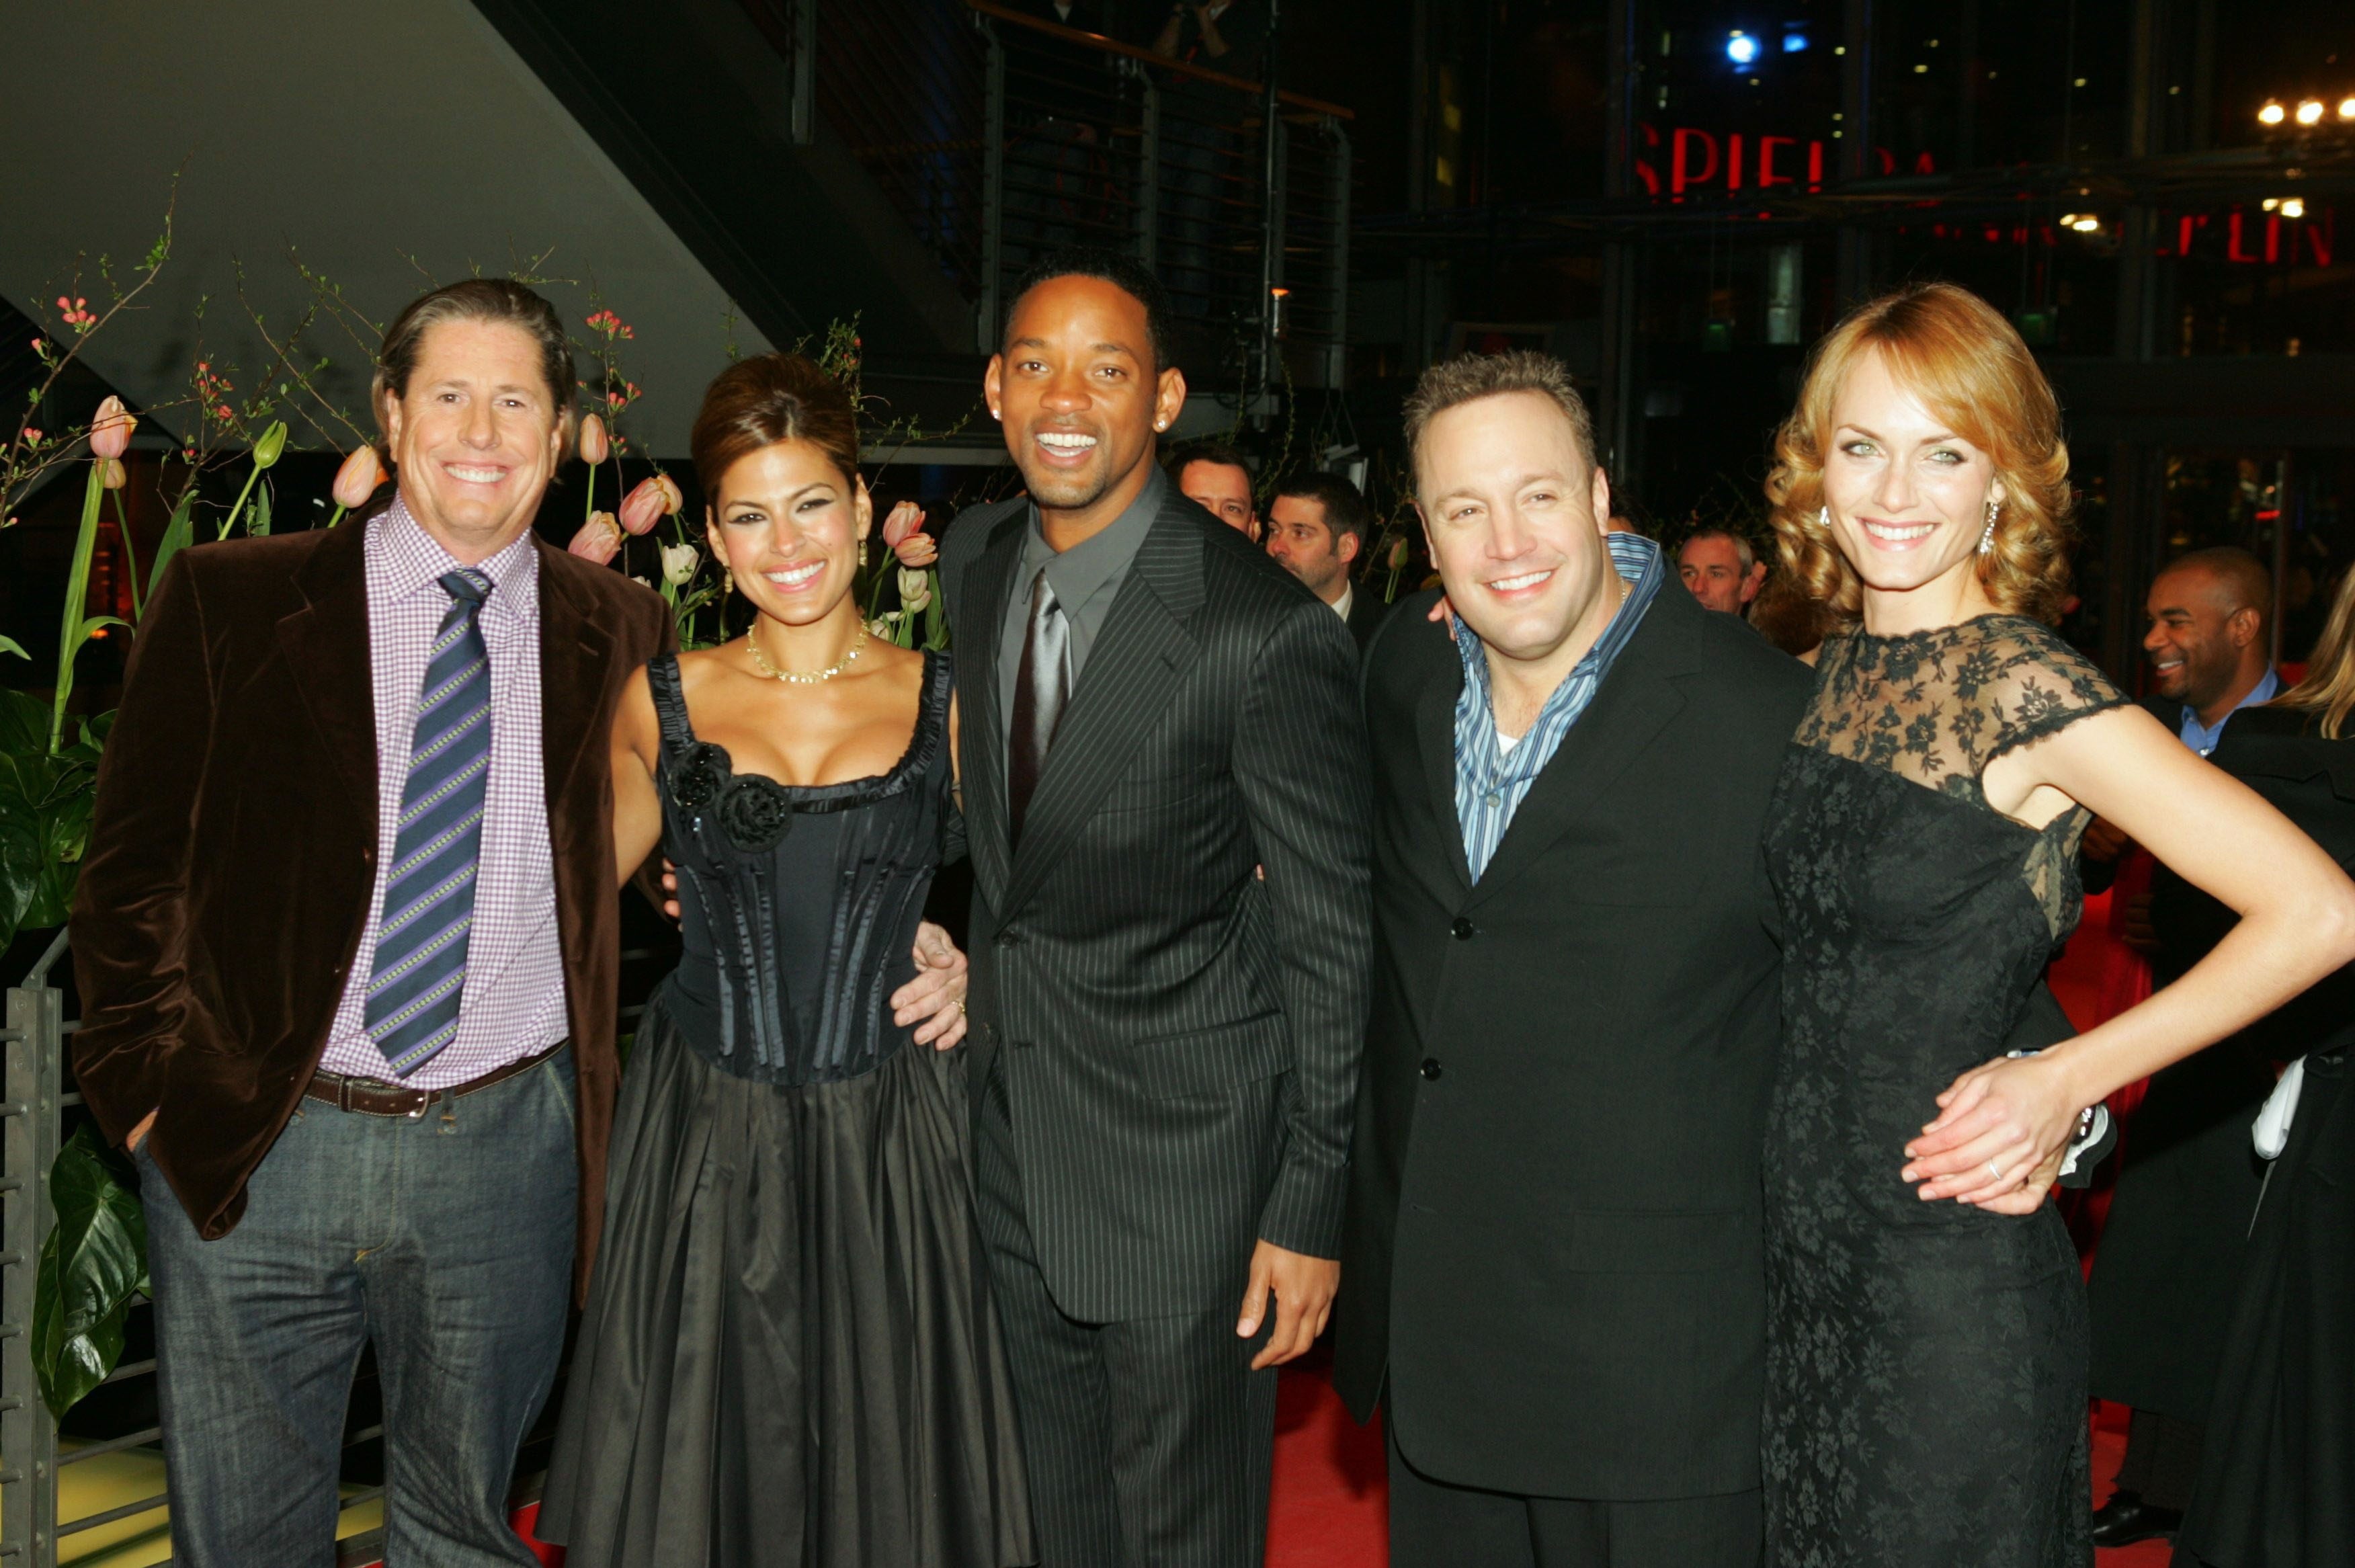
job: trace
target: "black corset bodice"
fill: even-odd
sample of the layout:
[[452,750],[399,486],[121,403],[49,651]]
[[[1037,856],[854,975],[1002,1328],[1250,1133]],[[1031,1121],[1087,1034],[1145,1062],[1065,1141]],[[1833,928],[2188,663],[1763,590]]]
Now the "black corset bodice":
[[832,784],[792,787],[761,775],[737,775],[725,748],[696,739],[688,720],[674,654],[651,660],[647,670],[664,741],[657,780],[665,812],[664,854],[677,867],[683,958],[666,986],[666,1005],[689,1047],[719,1069],[737,1077],[789,1085],[840,1081],[873,1072],[909,1039],[892,1020],[889,997],[915,974],[911,950],[933,875],[947,856],[955,823],[947,728],[952,671],[945,656],[927,654],[918,722],[905,753],[887,773]]

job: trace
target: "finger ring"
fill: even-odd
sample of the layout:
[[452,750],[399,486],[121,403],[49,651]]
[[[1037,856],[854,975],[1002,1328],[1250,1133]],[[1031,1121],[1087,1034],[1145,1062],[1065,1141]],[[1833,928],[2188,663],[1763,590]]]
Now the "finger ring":
[[966,1015],[966,1005],[963,1000],[959,1000],[956,1005],[959,1013],[962,1018]]
[[1996,1162],[1991,1160],[1987,1166],[1992,1179],[1999,1181],[2002,1178],[2002,1169]]

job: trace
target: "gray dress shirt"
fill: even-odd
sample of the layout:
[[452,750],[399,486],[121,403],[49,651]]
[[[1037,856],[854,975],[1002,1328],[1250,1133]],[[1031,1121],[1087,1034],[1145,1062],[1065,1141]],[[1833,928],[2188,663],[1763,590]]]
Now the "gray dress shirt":
[[1036,507],[1030,507],[1023,534],[1023,547],[1001,632],[998,678],[1004,723],[1008,736],[1028,618],[1031,585],[1042,567],[1066,619],[1072,691],[1076,691],[1087,657],[1164,499],[1167,480],[1156,466],[1133,503],[1106,528],[1069,549],[1058,552],[1044,539]]

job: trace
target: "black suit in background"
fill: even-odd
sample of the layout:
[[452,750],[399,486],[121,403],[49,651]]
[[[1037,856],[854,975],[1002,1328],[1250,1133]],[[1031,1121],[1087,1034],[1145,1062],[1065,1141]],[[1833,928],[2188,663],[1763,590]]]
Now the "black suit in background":
[[1023,499],[975,509],[957,519],[943,551],[943,592],[958,642],[963,798],[975,870],[970,1056],[981,1207],[1021,1410],[1041,1545],[1049,1568],[1260,1563],[1273,1435],[1274,1373],[1247,1371],[1257,1347],[1233,1332],[1256,1241],[1317,1256],[1337,1256],[1351,1113],[1365,1019],[1369,937],[1366,765],[1351,648],[1336,616],[1260,550],[1169,488],[1079,675],[1015,848],[1007,832],[1005,727],[994,657],[1031,509]]
[[1352,584],[1351,602],[1345,624],[1361,656],[1371,642],[1374,635],[1387,616],[1391,606],[1373,592],[1369,584]]
[[[2347,1092],[2355,1044],[2355,965],[2328,978],[2246,1031],[2241,1041],[2260,1062],[2306,1057],[2305,1079],[2286,1147],[2273,1165],[2238,1266],[2238,1296],[2219,1351],[2201,1465],[2174,1561],[2184,1568],[2315,1568],[2355,1563],[2355,1098]],[[2235,715],[2211,759],[2277,807],[2344,868],[2355,871],[2355,738],[2324,739],[2308,713],[2253,708]],[[2202,955],[2238,922],[2232,911],[2194,889],[2155,890],[2153,917],[2162,940]]]
[[1376,995],[1359,1112],[1337,1351],[1337,1383],[1361,1420],[1385,1393],[1391,1433],[1409,1466],[1432,1480],[1533,1498],[1647,1502],[1752,1492],[1758,1487],[1764,1325],[1759,1164],[1779,1022],[1777,923],[1759,841],[1780,763],[1810,689],[1810,673],[1728,618],[1711,616],[1668,583],[1520,806],[1480,882],[1469,881],[1455,797],[1454,715],[1464,676],[1445,630],[1424,620],[1428,592],[1401,603],[1367,664],[1365,699],[1376,778]]

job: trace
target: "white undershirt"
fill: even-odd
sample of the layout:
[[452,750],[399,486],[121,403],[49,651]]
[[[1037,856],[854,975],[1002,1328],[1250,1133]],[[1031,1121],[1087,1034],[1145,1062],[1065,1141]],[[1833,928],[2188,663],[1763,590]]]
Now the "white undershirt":
[[1344,592],[1338,599],[1331,603],[1331,608],[1347,623],[1353,604],[1354,587],[1345,581]]
[[1526,736],[1509,736],[1497,730],[1496,739],[1500,756],[1509,756]]

